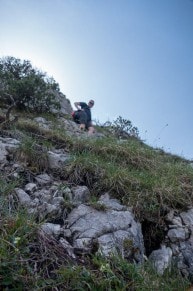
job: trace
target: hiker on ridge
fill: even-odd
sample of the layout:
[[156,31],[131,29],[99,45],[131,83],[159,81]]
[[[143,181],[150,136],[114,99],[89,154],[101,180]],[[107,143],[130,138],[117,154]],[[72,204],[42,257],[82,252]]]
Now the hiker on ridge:
[[94,128],[92,124],[91,111],[90,109],[94,106],[94,100],[90,100],[87,105],[85,102],[75,102],[74,104],[77,109],[77,110],[75,113],[74,120],[78,123],[80,124],[80,129],[83,130],[88,129],[88,132],[92,134],[93,132],[94,134]]

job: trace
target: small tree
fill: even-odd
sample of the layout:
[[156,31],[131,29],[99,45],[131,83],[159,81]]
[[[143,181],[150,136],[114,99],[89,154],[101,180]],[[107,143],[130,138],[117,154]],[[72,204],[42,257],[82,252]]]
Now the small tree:
[[54,93],[59,92],[59,86],[53,78],[47,76],[47,74],[33,68],[30,61],[17,59],[13,57],[8,56],[0,59],[0,96],[1,100],[8,104],[14,100],[14,102],[17,108],[20,109],[39,112],[49,112],[53,108],[58,109],[60,106],[57,100]]
[[131,136],[139,137],[137,136],[139,136],[139,132],[137,127],[133,126],[131,121],[123,118],[124,117],[119,116],[116,120],[113,121],[112,126],[114,128],[115,132],[119,133],[117,134],[127,133]]
[[113,120],[113,122],[107,121],[103,126],[109,129],[116,137],[121,138],[126,138],[130,136],[132,136],[138,138],[139,136],[139,132],[137,127],[133,126],[131,121],[123,118],[124,117],[119,116],[116,120]]

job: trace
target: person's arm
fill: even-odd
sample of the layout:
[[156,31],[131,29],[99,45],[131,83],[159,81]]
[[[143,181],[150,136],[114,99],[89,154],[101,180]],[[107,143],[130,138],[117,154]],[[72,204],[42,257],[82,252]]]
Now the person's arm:
[[81,109],[80,104],[80,102],[75,102],[74,105],[78,111],[79,110]]

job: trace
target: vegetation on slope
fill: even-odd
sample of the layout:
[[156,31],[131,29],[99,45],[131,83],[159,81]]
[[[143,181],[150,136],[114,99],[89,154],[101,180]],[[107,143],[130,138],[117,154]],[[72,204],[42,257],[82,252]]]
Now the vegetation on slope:
[[[105,127],[97,129],[105,134],[103,138],[77,138],[68,136],[55,115],[45,115],[53,124],[52,130],[44,130],[38,127],[32,120],[35,116],[34,109],[38,108],[39,112],[49,111],[50,106],[58,106],[54,97],[52,90],[59,90],[58,86],[53,79],[49,79],[46,75],[31,67],[30,62],[18,60],[10,57],[0,61],[0,90],[1,102],[8,105],[14,100],[17,109],[26,109],[19,112],[19,120],[13,127],[9,128],[9,132],[19,137],[22,143],[13,159],[14,162],[22,162],[24,168],[19,178],[12,176],[12,168],[7,171],[0,169],[0,290],[169,290],[185,290],[189,284],[188,280],[180,275],[175,268],[161,276],[157,275],[147,261],[143,266],[132,265],[120,257],[105,259],[97,255],[85,255],[73,261],[53,238],[47,237],[39,231],[39,225],[45,221],[38,221],[21,207],[14,192],[15,187],[23,187],[34,175],[48,171],[47,151],[53,148],[64,149],[71,153],[71,161],[63,168],[52,174],[67,185],[84,185],[88,186],[92,194],[91,206],[100,195],[106,192],[132,208],[137,218],[141,222],[147,255],[154,249],[158,248],[161,241],[164,237],[164,217],[171,208],[177,211],[185,210],[193,203],[193,170],[187,161],[180,157],[168,154],[161,150],[152,148],[143,143],[138,137],[138,129],[132,126],[130,122],[119,117],[113,125],[109,124]],[[125,130],[133,134],[133,138],[125,133]],[[120,138],[124,132],[124,139]]]
[[[27,158],[28,166],[25,170],[35,174],[40,173],[46,168],[46,153],[38,165],[33,159],[44,150],[54,147],[59,148],[64,148],[71,152],[72,156],[71,162],[56,175],[62,180],[68,181],[69,185],[87,185],[92,193],[93,197],[97,197],[107,191],[114,197],[131,207],[138,218],[144,228],[148,223],[149,229],[147,233],[151,238],[146,236],[145,240],[151,239],[151,246],[164,235],[163,219],[170,207],[181,210],[192,204],[193,186],[193,170],[185,160],[179,157],[167,154],[162,151],[154,149],[146,145],[137,138],[130,138],[126,140],[120,140],[112,136],[98,139],[76,139],[68,136],[56,126],[58,121],[54,120],[55,124],[53,131],[43,130],[31,122],[20,120],[11,132],[20,132],[24,137],[16,159]],[[112,258],[108,260],[95,255],[82,257],[79,261],[73,261],[61,250],[56,241],[41,235],[37,230],[40,222],[31,217],[18,204],[13,189],[17,186],[25,185],[25,174],[23,179],[12,181],[1,172],[0,188],[1,192],[0,228],[1,228],[0,283],[2,290],[9,290],[72,290],[185,290],[189,282],[174,270],[170,273],[165,273],[163,277],[158,276],[146,262],[143,266],[132,265],[119,258]],[[147,250],[150,245],[146,242]]]
[[53,78],[47,76],[47,74],[35,68],[34,69],[29,60],[22,60],[9,56],[0,59],[0,87],[1,103],[2,101],[6,104],[14,103],[18,109],[26,110],[34,112],[49,112],[53,108],[59,108],[60,106],[55,97],[55,93],[59,91],[59,86]]

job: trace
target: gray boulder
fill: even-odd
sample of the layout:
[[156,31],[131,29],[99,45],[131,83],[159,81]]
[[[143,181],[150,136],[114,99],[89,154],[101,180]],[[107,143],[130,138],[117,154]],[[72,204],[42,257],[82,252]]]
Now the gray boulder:
[[59,169],[63,168],[68,161],[69,161],[70,157],[71,156],[67,153],[63,153],[59,152],[57,154],[56,152],[48,151],[48,158],[49,168],[53,170],[54,169]]
[[56,102],[57,100],[60,104],[61,108],[59,109],[54,109],[53,107],[52,112],[55,113],[59,113],[67,115],[67,114],[71,114],[72,110],[73,110],[70,102],[63,93],[55,91],[54,94],[55,94]]
[[7,160],[7,156],[8,156],[10,152],[15,152],[18,147],[20,143],[18,140],[11,138],[6,138],[0,137],[0,165],[5,164],[9,163],[8,162]]
[[19,188],[15,188],[15,191],[19,200],[20,204],[24,206],[30,206],[30,205],[32,201],[29,195],[23,190]]
[[152,263],[154,267],[158,274],[163,275],[164,271],[169,268],[170,270],[172,258],[172,252],[171,248],[167,247],[164,245],[163,244],[159,250],[157,250],[153,251],[149,257],[149,259]]
[[90,197],[90,193],[89,189],[85,186],[75,186],[77,187],[72,187],[71,191],[72,193],[72,202],[74,205],[78,205],[82,203],[84,203],[88,201]]
[[41,174],[37,176],[36,175],[35,179],[38,183],[41,187],[42,186],[49,185],[52,181],[51,175],[50,177],[48,174]]
[[70,213],[67,219],[68,223],[68,228],[71,230],[73,239],[73,247],[78,249],[83,252],[91,252],[94,246],[98,245],[98,252],[105,256],[109,256],[112,254],[119,254],[133,262],[143,262],[144,249],[143,238],[141,230],[141,225],[135,221],[132,213],[127,210],[123,211],[119,211],[111,209],[107,209],[106,211],[99,211],[89,206],[81,204]]
[[33,119],[35,120],[34,121],[39,125],[39,127],[45,130],[47,130],[51,129],[52,123],[46,120],[45,118],[41,117],[37,117]]

